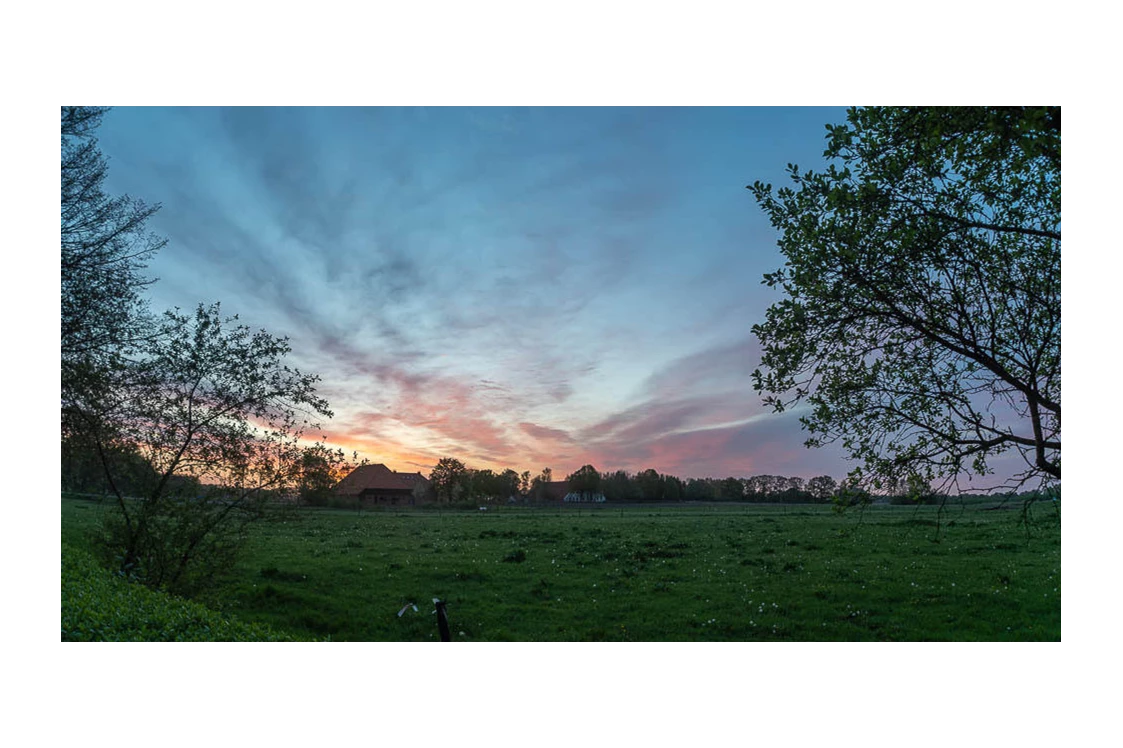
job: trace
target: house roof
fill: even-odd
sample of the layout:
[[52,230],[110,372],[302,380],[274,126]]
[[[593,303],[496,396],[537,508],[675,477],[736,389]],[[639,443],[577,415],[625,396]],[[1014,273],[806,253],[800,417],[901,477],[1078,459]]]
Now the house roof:
[[544,497],[549,500],[562,501],[564,497],[569,491],[567,481],[552,481],[544,484]]
[[361,465],[335,485],[335,493],[349,495],[357,495],[366,490],[391,490],[412,491],[417,483],[427,484],[427,480],[419,473],[400,473],[390,470],[385,464]]

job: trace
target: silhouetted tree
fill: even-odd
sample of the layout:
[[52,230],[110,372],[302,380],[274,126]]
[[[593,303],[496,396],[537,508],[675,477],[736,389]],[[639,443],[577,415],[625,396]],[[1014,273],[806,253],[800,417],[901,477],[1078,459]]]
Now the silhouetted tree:
[[685,494],[686,499],[690,501],[709,501],[716,498],[712,484],[709,480],[701,479],[691,479],[686,483]]
[[496,497],[500,490],[497,484],[497,477],[493,471],[488,469],[468,470],[466,483],[467,489],[466,494],[469,499],[491,499]]
[[731,501],[740,501],[743,497],[743,486],[740,480],[733,477],[729,477],[721,481],[719,490],[721,499]]
[[679,501],[683,500],[685,487],[682,481],[678,477],[671,475],[662,475],[663,489],[663,499],[666,501]]
[[298,496],[302,503],[314,506],[327,506],[333,498],[333,487],[350,472],[361,464],[366,464],[365,460],[359,461],[356,452],[349,461],[341,448],[333,450],[323,443],[318,443],[303,448],[300,458],[299,472],[297,488]]
[[532,498],[537,501],[543,501],[546,497],[546,485],[552,481],[552,471],[550,467],[545,467],[540,474],[532,479],[529,493]]
[[762,500],[766,499],[782,490],[783,478],[779,476],[769,475],[755,475],[746,479],[746,491],[749,493]]
[[504,499],[516,496],[520,493],[520,476],[515,470],[508,468],[503,471],[498,477],[497,485],[498,487],[497,495]]
[[830,476],[825,475],[815,477],[809,480],[807,484],[807,489],[814,499],[825,500],[829,498],[836,492],[838,487],[835,479]]
[[602,476],[602,491],[607,501],[619,502],[639,501],[642,497],[639,488],[626,471],[618,470],[612,473]]
[[650,468],[639,473],[635,477],[635,481],[639,489],[643,501],[658,501],[662,499],[663,491],[662,481],[658,472],[654,469]]
[[585,465],[567,477],[568,489],[572,492],[583,494],[595,494],[600,492],[601,482],[601,476],[594,466],[590,465]]
[[445,457],[440,459],[431,472],[429,478],[438,499],[447,503],[459,499],[466,489],[468,478],[468,471],[465,465],[457,459],[449,457]]

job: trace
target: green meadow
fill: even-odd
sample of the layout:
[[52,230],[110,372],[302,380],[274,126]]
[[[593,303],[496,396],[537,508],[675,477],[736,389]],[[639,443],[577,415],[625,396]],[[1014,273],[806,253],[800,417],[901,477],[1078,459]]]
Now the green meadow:
[[[256,527],[234,576],[195,601],[222,618],[278,638],[361,641],[438,641],[432,598],[445,600],[454,641],[506,641],[1049,640],[1061,638],[1061,535],[1059,518],[1052,507],[1038,504],[1023,523],[1019,506],[997,510],[951,504],[944,507],[879,507],[840,515],[825,507],[718,506],[502,508],[486,511],[362,511],[299,509]],[[63,552],[89,549],[89,533],[109,506],[77,498],[62,500]],[[63,590],[64,621],[75,596],[84,588],[72,581]]]

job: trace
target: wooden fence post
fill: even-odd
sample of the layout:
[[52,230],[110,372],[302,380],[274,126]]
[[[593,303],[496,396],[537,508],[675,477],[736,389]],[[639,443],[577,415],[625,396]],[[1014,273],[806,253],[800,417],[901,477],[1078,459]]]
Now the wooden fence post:
[[448,622],[445,602],[435,598],[433,601],[435,605],[441,641],[446,642],[451,641],[451,637]]

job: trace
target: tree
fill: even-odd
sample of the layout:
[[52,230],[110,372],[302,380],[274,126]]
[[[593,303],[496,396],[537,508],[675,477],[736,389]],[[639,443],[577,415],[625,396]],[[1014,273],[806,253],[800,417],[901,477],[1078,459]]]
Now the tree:
[[714,487],[711,481],[707,479],[691,479],[686,483],[685,494],[685,498],[690,501],[708,501],[715,499],[715,492]]
[[722,500],[735,501],[740,501],[743,497],[743,485],[741,481],[734,477],[728,477],[720,482],[719,487],[719,495]]
[[779,476],[767,475],[755,475],[746,479],[744,484],[746,493],[751,494],[761,499],[765,499],[782,490],[783,478]]
[[601,490],[608,501],[616,502],[623,501],[639,501],[642,497],[638,486],[630,477],[626,471],[619,470],[609,474],[602,475]]
[[807,491],[811,494],[813,498],[820,500],[825,500],[834,495],[838,488],[837,482],[830,476],[824,475],[812,478],[807,483]]
[[600,493],[601,481],[601,476],[594,466],[588,464],[583,466],[567,477],[568,489],[572,492],[584,495],[588,495]]
[[552,470],[548,467],[544,467],[540,474],[532,479],[530,486],[530,495],[537,501],[543,501],[546,497],[546,485],[552,481]]
[[643,501],[660,501],[663,497],[663,488],[659,473],[654,468],[649,468],[639,473],[635,476],[634,480],[638,487]]
[[330,470],[330,452],[310,453],[298,443],[309,423],[306,416],[332,416],[326,402],[314,392],[317,378],[287,367],[283,360],[290,350],[286,340],[235,324],[237,317],[222,318],[219,305],[200,306],[192,316],[169,310],[133,359],[116,369],[106,396],[94,402],[75,403],[73,414],[83,437],[97,454],[117,511],[106,526],[102,544],[106,557],[122,571],[152,586],[185,593],[204,585],[229,568],[245,537],[246,525],[262,517],[270,495],[298,488],[309,466],[323,459]]
[[429,478],[438,499],[450,503],[460,498],[465,489],[465,485],[468,480],[468,470],[464,464],[455,458],[445,457],[440,459],[431,472]]
[[675,476],[671,475],[663,475],[663,498],[667,501],[682,501],[685,489],[682,480]]
[[482,470],[470,470],[468,475],[469,497],[473,499],[479,499],[490,500],[498,496],[501,490],[497,484],[497,480],[498,476],[490,469],[484,469]]
[[146,301],[141,292],[151,281],[142,275],[147,262],[167,241],[147,231],[147,220],[160,208],[126,196],[111,197],[103,191],[108,165],[93,135],[107,109],[98,107],[61,107],[61,337],[63,398],[94,397],[103,389],[94,381],[132,344],[143,338],[149,330]]
[[826,156],[837,161],[821,174],[789,167],[795,187],[777,191],[759,182],[749,187],[780,233],[779,245],[787,263],[763,281],[785,295],[753,329],[762,343],[762,366],[753,374],[754,386],[778,412],[803,401],[802,423],[809,432],[808,447],[837,442],[860,464],[853,475],[875,489],[912,476],[951,484],[961,475],[989,473],[988,459],[1012,449],[1022,454],[1026,468],[1015,481],[1060,479],[1060,110],[1056,107],[874,108],[849,110],[846,124],[829,128]]
[[352,460],[348,461],[341,449],[332,450],[325,444],[317,443],[303,449],[300,458],[298,485],[298,496],[303,503],[315,506],[327,506],[332,498],[334,486],[356,467],[362,464],[366,464],[366,460],[359,462],[357,453],[353,454]]
[[497,483],[499,496],[504,499],[509,499],[518,495],[520,491],[520,476],[515,470],[508,468],[503,471],[498,477]]

